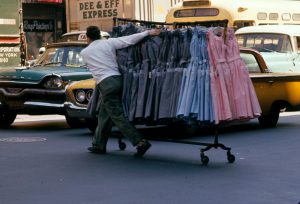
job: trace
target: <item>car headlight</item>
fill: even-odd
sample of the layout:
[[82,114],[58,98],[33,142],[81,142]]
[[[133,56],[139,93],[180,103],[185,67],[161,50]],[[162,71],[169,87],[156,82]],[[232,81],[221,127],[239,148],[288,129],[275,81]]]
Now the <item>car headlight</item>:
[[73,92],[76,102],[87,105],[91,98],[93,93],[93,89],[74,89]]
[[57,76],[52,76],[54,77],[50,77],[45,80],[43,86],[48,89],[59,89],[63,88],[64,83],[63,82],[61,78]]
[[93,93],[93,90],[88,90],[86,93],[86,98],[89,102],[91,98]]
[[85,91],[81,90],[77,90],[79,91],[76,91],[75,96],[76,100],[81,103],[85,101],[86,99],[86,95]]

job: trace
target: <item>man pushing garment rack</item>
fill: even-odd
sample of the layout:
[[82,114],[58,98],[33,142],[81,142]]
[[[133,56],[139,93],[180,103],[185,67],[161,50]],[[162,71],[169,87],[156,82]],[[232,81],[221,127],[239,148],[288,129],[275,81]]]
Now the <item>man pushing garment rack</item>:
[[[123,25],[127,23],[129,23],[141,25],[149,28],[153,28],[153,27],[165,29],[166,28],[171,28],[175,29],[180,28],[185,28],[193,26],[203,26],[207,27],[214,26],[220,27],[221,25],[224,29],[224,32],[226,32],[228,20],[221,20],[209,22],[205,22],[183,23],[169,23],[157,22],[143,21],[135,20],[120,18],[114,18],[114,25],[116,26]],[[214,143],[207,143],[195,142],[183,140],[176,140],[172,139],[166,140],[158,140],[160,141],[178,143],[189,144],[193,145],[206,146],[200,150],[201,161],[204,165],[208,165],[209,159],[204,153],[210,149],[213,148],[220,148],[226,151],[227,151],[227,158],[229,163],[233,163],[235,161],[235,157],[231,152],[231,148],[224,145],[225,144],[219,143],[218,136],[218,129],[221,125],[222,124],[215,124],[217,125],[213,125],[215,129],[214,139]],[[122,151],[126,148],[126,144],[120,139],[119,140],[119,146]],[[175,118],[174,118],[170,120],[177,121],[181,119]],[[148,75],[151,79],[151,76],[150,71]],[[223,37],[226,38],[226,34],[223,35]],[[212,123],[208,125],[211,127]],[[222,125],[223,126],[224,122]]]

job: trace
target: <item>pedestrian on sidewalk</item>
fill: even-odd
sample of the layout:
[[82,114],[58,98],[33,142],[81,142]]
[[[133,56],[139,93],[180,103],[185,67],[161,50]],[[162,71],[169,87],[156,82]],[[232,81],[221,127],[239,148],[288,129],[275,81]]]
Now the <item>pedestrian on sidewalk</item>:
[[111,134],[112,124],[114,123],[119,129],[123,135],[129,139],[133,146],[136,146],[137,151],[134,155],[141,158],[152,145],[145,139],[140,134],[135,127],[130,122],[124,113],[121,100],[122,88],[122,77],[118,68],[116,50],[124,48],[133,45],[137,43],[147,36],[160,35],[160,30],[154,29],[131,35],[117,38],[111,38],[107,40],[101,40],[100,29],[96,26],[89,26],[86,31],[88,46],[80,52],[84,60],[96,81],[96,87],[99,91],[99,96],[98,101],[100,109],[97,117],[98,119],[98,124],[93,139],[92,146],[87,149],[93,153],[102,154],[106,154],[106,147],[108,139]]

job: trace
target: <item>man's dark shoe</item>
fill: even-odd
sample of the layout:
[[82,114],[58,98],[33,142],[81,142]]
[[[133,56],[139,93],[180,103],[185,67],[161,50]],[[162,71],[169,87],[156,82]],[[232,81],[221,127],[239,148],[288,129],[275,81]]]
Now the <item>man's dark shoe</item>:
[[142,157],[151,146],[151,145],[148,141],[144,141],[144,143],[143,141],[141,145],[140,143],[137,147],[137,152],[133,155],[137,157]]
[[104,149],[103,149],[96,147],[92,147],[94,146],[88,148],[88,149],[91,153],[100,154],[106,154],[106,150]]

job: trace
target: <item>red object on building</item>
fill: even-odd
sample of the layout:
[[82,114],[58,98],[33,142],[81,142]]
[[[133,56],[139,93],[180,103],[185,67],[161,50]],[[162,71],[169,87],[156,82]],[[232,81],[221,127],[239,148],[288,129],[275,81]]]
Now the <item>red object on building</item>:
[[41,2],[52,3],[61,3],[64,1],[62,0],[37,0],[37,2]]
[[58,4],[63,3],[63,0],[24,0],[21,2],[26,3],[60,3]]
[[20,38],[18,37],[15,38],[11,37],[0,37],[0,44],[19,44],[20,42]]

